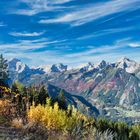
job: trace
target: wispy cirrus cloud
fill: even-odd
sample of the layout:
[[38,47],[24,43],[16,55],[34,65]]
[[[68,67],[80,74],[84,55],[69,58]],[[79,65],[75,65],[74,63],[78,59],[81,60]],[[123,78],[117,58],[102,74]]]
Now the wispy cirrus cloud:
[[[59,48],[54,50],[50,50],[49,47],[49,45],[53,44],[54,46],[64,42],[66,40],[56,40],[52,41],[46,38],[39,38],[41,39],[31,40],[20,40],[16,43],[10,44],[0,44],[0,52],[5,53],[3,54],[8,54],[8,57],[15,57],[15,53],[17,53],[16,57],[21,58],[25,58],[30,60],[31,61],[30,64],[34,65],[47,64],[51,64],[58,63],[62,62],[68,64],[69,64],[72,66],[76,65],[75,66],[79,64],[93,61],[94,62],[98,62],[104,59],[108,61],[112,61],[119,58],[119,57],[128,56],[128,57],[131,56],[132,52],[127,52],[127,49],[125,52],[121,53],[120,52],[116,50],[127,48],[125,47],[130,47],[130,44],[132,44],[136,41],[132,41],[131,38],[126,38],[119,40],[115,41],[113,44],[109,45],[103,45],[98,47],[96,46],[91,46],[88,50],[84,51],[66,54],[63,54],[63,58],[62,55],[62,50]],[[47,47],[49,48],[44,51],[34,51],[45,47],[46,49]],[[134,55],[138,55],[139,52],[137,51],[137,53],[132,54]],[[39,56],[44,56],[42,57]]]
[[[15,51],[27,52],[30,50],[31,50],[35,51],[33,50],[44,48],[44,47],[46,48],[53,44],[54,45],[58,45],[60,42],[60,44],[66,40],[51,40],[47,38],[39,38],[41,39],[27,40],[18,40],[17,42],[13,43],[0,43],[0,52],[4,52],[2,51],[6,52],[10,50]],[[33,51],[30,51],[31,52]]]
[[75,11],[73,8],[74,11],[68,13],[57,17],[52,19],[43,19],[38,22],[44,24],[55,23],[68,23],[72,25],[73,26],[77,26],[82,25],[86,23],[90,22],[109,15],[121,12],[129,11],[134,10],[138,8],[140,8],[140,1],[138,0],[129,1],[127,0],[117,0],[113,1],[105,2],[100,2],[96,4],[89,5],[82,7],[77,7]]
[[[5,54],[8,56],[22,57],[34,60],[29,64],[38,63],[42,64],[45,63],[58,63],[58,62],[75,64],[90,61],[97,61],[105,58],[111,60],[116,57],[125,55],[132,56],[138,55],[140,47],[140,41],[138,37],[140,34],[139,16],[140,8],[140,0],[96,0],[38,0],[23,0],[7,1],[9,2],[3,0],[0,11],[0,16],[5,23],[6,21],[7,27],[5,28],[2,27],[6,24],[1,23],[1,33],[0,37],[1,41],[0,46],[0,52]],[[10,13],[5,13],[6,10]],[[75,28],[76,25],[79,28]]]
[[104,36],[110,34],[116,34],[117,33],[130,31],[135,29],[134,26],[130,26],[132,27],[117,28],[114,28],[106,29],[94,32],[93,33],[89,35],[85,35],[77,38],[79,40],[85,40],[90,38],[94,38]]
[[68,8],[63,6],[62,5],[64,4],[72,1],[74,0],[19,0],[20,3],[23,3],[27,5],[27,8],[25,9],[17,9],[16,11],[12,10],[14,11],[10,11],[10,13],[21,15],[25,15],[30,16],[35,15],[42,12],[50,11],[59,10],[64,8]]
[[126,38],[119,40],[115,41],[112,45],[105,45],[97,47],[98,46],[93,46],[89,47],[92,48],[86,51],[75,53],[66,55],[66,57],[70,58],[84,56],[92,56],[98,53],[99,55],[101,54],[105,54],[113,51],[114,50],[121,49],[119,48],[124,48],[130,46],[131,42],[132,44],[133,42],[132,43],[130,39],[132,38]]
[[49,2],[47,3],[51,5],[58,4],[62,4],[67,3],[75,0],[52,0],[50,1],[46,0]]
[[[7,56],[9,58],[16,58],[28,60],[28,62],[26,63],[36,66],[44,63],[44,64],[48,63],[49,64],[56,63],[56,59],[58,63],[59,62],[66,62],[65,58],[62,58],[62,55],[59,49],[55,50],[51,50],[49,49],[50,45],[54,45],[57,46],[57,45],[62,43],[66,40],[51,40],[47,38],[39,38],[41,39],[27,40],[18,40],[17,42],[13,43],[0,43],[0,52]],[[44,49],[45,47],[45,50],[43,51],[37,51],[40,49]]]
[[29,32],[23,31],[25,32],[10,32],[9,35],[16,36],[16,37],[20,36],[25,37],[29,37],[40,36],[44,34],[45,32],[44,31],[40,32]]
[[134,43],[130,43],[129,46],[135,48],[140,47],[140,42],[132,42]]

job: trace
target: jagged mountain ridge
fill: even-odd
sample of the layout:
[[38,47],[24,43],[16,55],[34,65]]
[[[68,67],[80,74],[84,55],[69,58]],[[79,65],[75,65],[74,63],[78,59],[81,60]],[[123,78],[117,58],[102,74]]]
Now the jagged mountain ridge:
[[120,105],[124,107],[130,108],[140,108],[139,99],[140,101],[140,79],[134,74],[126,72],[126,70],[121,68],[118,68],[114,66],[110,65],[106,65],[104,68],[98,67],[92,69],[92,70],[84,72],[77,72],[73,73],[65,72],[64,74],[60,74],[57,76],[52,75],[48,78],[48,82],[49,81],[55,85],[62,88],[71,93],[80,94],[85,92],[89,90],[88,94],[89,98],[102,100],[107,105],[110,101],[110,104],[114,105],[116,104]]
[[9,76],[11,81],[10,81],[11,83],[17,80],[21,82],[22,83],[26,83],[26,81],[30,81],[31,77],[34,75],[40,75],[45,74],[45,72],[39,68],[36,69],[32,68],[31,68],[22,62],[18,59],[15,58],[8,61]]
[[[91,103],[92,105],[97,107],[100,111],[100,114],[111,117],[113,115],[111,114],[107,115],[109,111],[113,108],[116,107],[124,108],[130,110],[140,111],[140,64],[134,61],[127,58],[124,58],[115,63],[108,63],[104,61],[98,64],[89,63],[86,65],[80,68],[73,69],[67,70],[67,66],[65,66],[62,64],[60,65],[50,66],[50,68],[54,68],[51,72],[51,70],[46,72],[41,68],[33,69],[29,70],[30,68],[26,65],[24,66],[24,70],[18,66],[15,70],[19,69],[19,71],[15,73],[18,77],[17,81],[18,80],[24,84],[28,85],[38,83],[36,84],[43,83],[47,86],[46,87],[50,84],[55,86],[56,87],[63,88],[64,90],[72,95],[80,96],[85,98],[87,102]],[[114,109],[116,110],[112,112],[116,112],[117,116],[114,117],[118,117],[118,110]],[[33,74],[32,71],[36,71]],[[110,108],[108,112],[107,109]],[[25,71],[29,71],[28,75],[28,72]]]
[[63,65],[62,63],[58,64],[54,64],[51,66],[43,66],[35,68],[31,68],[22,62],[18,59],[15,58],[8,61],[8,67],[10,75],[10,77],[12,81],[12,82],[16,80],[20,81],[22,83],[26,83],[26,82],[31,80],[32,77],[39,75],[43,75],[45,74],[54,72],[54,73],[67,71],[67,67],[68,69],[67,65]]
[[[139,81],[140,65],[134,61],[131,60],[127,58],[124,58],[120,61],[113,64],[105,63],[107,62],[103,61],[97,65],[90,63],[83,67],[78,69],[67,70],[67,66],[62,64],[51,65],[47,74],[43,68],[36,68],[38,69],[28,67],[28,66],[17,59],[13,59],[9,61],[9,68],[10,76],[13,81],[18,80],[23,83],[28,83],[26,84],[33,82],[38,78],[41,82],[42,83],[48,82],[52,83],[57,86],[63,88],[70,93],[79,94],[89,89],[94,93],[95,93],[101,90],[101,83],[107,89],[114,89],[115,91],[116,86],[118,91],[120,90],[118,89],[126,91],[125,90],[126,86],[129,81],[129,78],[135,80],[135,84],[131,85],[127,90],[131,88],[131,89],[135,87],[135,89],[139,89]],[[125,84],[120,84],[118,85],[122,87],[118,87],[117,81],[121,82],[120,81],[124,83]]]

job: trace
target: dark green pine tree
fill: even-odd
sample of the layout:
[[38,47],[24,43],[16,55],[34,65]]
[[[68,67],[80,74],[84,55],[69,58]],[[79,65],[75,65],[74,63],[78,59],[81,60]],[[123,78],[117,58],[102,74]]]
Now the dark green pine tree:
[[17,94],[19,94],[19,90],[17,84],[14,82],[11,89],[12,91],[13,92]]
[[58,103],[60,108],[66,110],[67,109],[67,105],[66,101],[65,92],[63,89],[61,89],[59,94],[58,97]]
[[15,97],[17,93],[18,95],[19,91],[17,87],[16,83],[13,83],[12,87],[11,88],[13,94],[14,92],[15,96],[13,96],[12,102],[15,103],[17,102],[16,97]]
[[28,97],[28,91],[26,85],[24,88],[23,86],[22,96],[24,97]]
[[35,88],[32,86],[31,86],[27,88],[27,93],[29,98],[29,102],[31,106],[34,101],[35,103]]
[[[21,92],[19,90],[17,82],[13,83],[12,88],[11,89],[13,93],[15,94],[15,97],[14,97],[15,99],[14,100],[16,100],[17,103],[21,105],[22,104],[22,95],[21,95]],[[15,97],[16,97],[16,98]]]
[[46,104],[46,98],[50,97],[49,96],[49,95],[46,89],[45,88],[44,84],[43,86],[41,86],[38,97],[38,100],[40,104]]
[[7,60],[3,58],[3,56],[1,53],[0,58],[0,85],[3,86],[8,86],[8,67]]
[[39,102],[38,95],[39,97],[39,92],[37,88],[38,87],[33,86],[29,86],[31,87],[28,87],[27,91],[28,93],[30,105],[32,105],[33,101],[35,104],[36,106]]

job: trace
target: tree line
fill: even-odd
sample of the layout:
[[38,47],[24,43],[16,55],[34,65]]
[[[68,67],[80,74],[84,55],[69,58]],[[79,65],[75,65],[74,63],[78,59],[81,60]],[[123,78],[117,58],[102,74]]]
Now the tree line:
[[[70,115],[73,113],[65,113],[65,111],[69,110],[67,104],[67,102],[64,90],[61,90],[55,98],[51,98],[51,92],[50,94],[44,85],[33,86],[35,85],[31,86],[28,87],[24,86],[18,82],[13,83],[13,84],[10,89],[8,85],[8,68],[7,61],[2,57],[4,56],[0,55],[0,99],[6,99],[10,100],[12,104],[16,105],[17,109],[16,113],[20,115],[24,113],[26,117],[26,112],[31,106],[35,106],[34,110],[31,111],[38,110],[36,109],[40,108],[45,111],[46,107],[46,99],[49,99],[50,103],[49,109],[52,111],[52,117],[54,116],[53,111],[57,112],[54,117],[54,121],[56,117],[60,118],[62,125],[63,123],[61,117],[66,119],[66,123],[65,122],[66,127],[70,122],[68,121],[67,123],[67,120],[70,120],[75,124],[73,120],[76,120],[77,116],[76,117],[77,113],[75,116]],[[86,134],[88,129],[89,131],[91,126],[95,128],[100,132],[103,133],[107,131],[108,130],[112,132],[114,136],[114,139],[121,140],[140,140],[140,125],[138,124],[137,124],[130,126],[123,122],[115,122],[100,118],[94,121],[90,121],[95,119],[86,117],[86,129],[84,129],[84,130]],[[82,126],[83,129],[83,123],[81,123],[84,119],[80,120],[80,124],[76,125],[74,129],[78,129],[80,128],[77,128]],[[55,105],[57,101],[59,108]],[[55,123],[59,126],[60,124],[57,123],[57,120]],[[32,116],[32,118],[35,117],[36,116]],[[64,115],[62,117],[61,113],[62,114]],[[37,115],[36,111],[35,114]]]

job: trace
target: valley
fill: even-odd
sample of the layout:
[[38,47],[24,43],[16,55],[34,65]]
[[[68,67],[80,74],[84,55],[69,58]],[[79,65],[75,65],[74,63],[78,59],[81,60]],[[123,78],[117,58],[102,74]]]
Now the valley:
[[[64,89],[66,95],[72,98],[71,103],[79,107],[80,110],[85,110],[83,109],[88,108],[87,103],[94,107],[97,111],[99,116],[107,117],[108,119],[124,121],[129,123],[140,122],[139,110],[140,112],[140,79],[139,75],[140,71],[140,64],[134,61],[127,58],[123,58],[115,63],[108,63],[104,61],[98,64],[89,63],[81,68],[69,69],[67,65],[59,64],[50,66],[44,69],[42,68],[31,68],[25,64],[20,61],[21,60],[14,59],[8,62],[9,66],[10,76],[13,81],[9,82],[17,81],[16,80],[27,86],[34,85],[45,84],[46,88],[50,90],[50,93],[54,95],[58,93],[58,89]],[[95,110],[90,109],[90,111],[85,113],[92,115]],[[76,96],[84,99],[84,101],[80,101]]]

